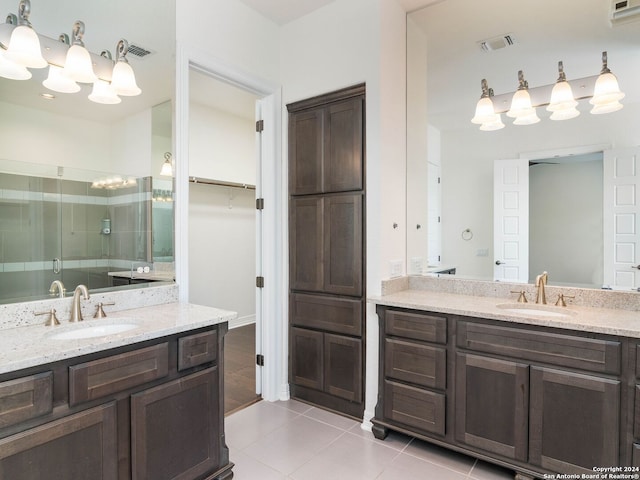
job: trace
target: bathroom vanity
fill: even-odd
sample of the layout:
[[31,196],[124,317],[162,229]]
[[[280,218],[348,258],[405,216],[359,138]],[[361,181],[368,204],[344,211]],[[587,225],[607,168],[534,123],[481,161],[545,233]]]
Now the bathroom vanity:
[[640,470],[640,324],[638,312],[572,306],[561,307],[518,304],[514,300],[437,292],[407,290],[375,298],[380,327],[379,362],[379,389],[373,431],[377,438],[384,439],[389,430],[395,430],[514,470],[518,479],[543,478],[545,474],[594,474],[598,468],[618,467],[632,475]]
[[234,313],[206,307],[174,303],[112,313],[106,318],[53,327],[31,326],[1,330],[0,347],[0,478],[95,479],[231,479],[233,475],[224,433],[223,372],[224,336]]

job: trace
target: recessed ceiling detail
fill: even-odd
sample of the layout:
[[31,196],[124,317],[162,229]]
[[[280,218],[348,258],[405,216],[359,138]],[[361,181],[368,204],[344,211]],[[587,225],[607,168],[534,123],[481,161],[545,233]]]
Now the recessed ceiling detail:
[[514,45],[516,41],[512,33],[509,33],[482,40],[476,42],[477,44],[483,51],[488,52],[505,48]]

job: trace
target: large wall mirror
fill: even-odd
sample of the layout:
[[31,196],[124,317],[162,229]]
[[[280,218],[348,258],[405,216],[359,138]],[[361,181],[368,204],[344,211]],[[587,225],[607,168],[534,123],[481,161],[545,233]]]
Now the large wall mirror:
[[[87,50],[98,56],[105,50],[115,59],[118,41],[125,38],[129,44],[127,57],[142,93],[136,96],[122,96],[119,104],[99,104],[88,99],[93,87],[87,83],[80,83],[80,92],[60,93],[46,89],[42,82],[48,78],[50,68],[30,68],[31,79],[15,80],[0,77],[0,235],[0,303],[47,298],[52,281],[61,279],[69,294],[81,282],[92,290],[122,288],[157,280],[172,281],[174,277],[173,176],[160,174],[164,163],[172,164],[172,102],[175,80],[175,0],[129,2],[122,0],[99,3],[76,0],[61,2],[31,0],[29,21],[38,34],[57,40],[62,33],[72,37],[73,23],[80,19],[85,25],[83,40]],[[18,0],[0,0],[1,15],[18,14]],[[9,40],[0,27],[0,56],[7,49]],[[153,10],[153,21],[144,21]]]
[[[505,225],[494,205],[499,194],[495,178],[498,160],[523,164],[527,191],[518,203],[528,221],[519,227],[527,245],[519,260],[525,259],[528,272],[517,281],[531,282],[543,269],[549,272],[549,284],[602,288],[638,289],[640,285],[640,254],[637,179],[640,137],[640,15],[611,23],[612,2],[600,0],[567,0],[560,2],[493,0],[474,2],[462,0],[440,0],[408,15],[408,81],[407,264],[409,273],[455,269],[456,275],[480,279],[509,279],[500,273],[501,265],[508,264],[508,249],[496,246],[497,231]],[[579,117],[555,122],[543,105],[536,110],[541,122],[530,125],[513,125],[513,119],[503,115],[504,129],[483,132],[471,120],[481,93],[481,80],[486,78],[498,109],[508,109],[511,95],[518,87],[518,70],[522,70],[530,88],[553,85],[558,77],[558,62],[562,60],[568,80],[597,76],[601,72],[603,51],[607,51],[608,65],[619,81],[624,108],[613,113],[593,115],[587,98],[578,102]],[[582,85],[574,85],[574,95],[581,96]],[[622,185],[615,182],[623,176],[627,177]]]

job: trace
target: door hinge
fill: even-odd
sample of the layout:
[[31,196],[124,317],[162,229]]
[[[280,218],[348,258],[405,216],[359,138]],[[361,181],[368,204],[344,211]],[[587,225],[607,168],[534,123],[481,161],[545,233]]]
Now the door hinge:
[[257,354],[256,357],[256,365],[260,366],[264,366],[264,356],[261,354]]
[[264,129],[264,120],[259,120],[257,121],[256,122],[256,132],[259,133],[263,131]]
[[441,182],[441,177],[438,177],[438,182],[436,183],[440,184]]
[[442,256],[438,255],[438,261],[441,261],[441,257]]
[[256,209],[259,210],[263,210],[264,208],[264,198],[257,198],[256,201]]
[[438,221],[437,219],[438,223],[441,223],[441,218],[442,217],[438,216]]
[[259,288],[264,288],[264,277],[260,276],[257,276],[256,279],[256,287]]

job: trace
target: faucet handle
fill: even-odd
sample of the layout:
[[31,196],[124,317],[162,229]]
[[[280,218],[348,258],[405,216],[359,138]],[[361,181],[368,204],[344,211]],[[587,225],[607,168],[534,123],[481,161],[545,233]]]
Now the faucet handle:
[[576,297],[562,294],[559,294],[558,298],[555,304],[557,306],[567,307],[566,301],[564,300],[569,298],[572,299]]
[[107,306],[111,305],[115,305],[115,302],[106,303],[100,302],[99,302],[97,306],[96,313],[95,313],[93,318],[104,318],[107,316],[103,309],[103,306],[107,305]]
[[45,321],[44,325],[47,326],[55,326],[60,325],[60,323],[56,315],[56,311],[54,307],[50,311],[40,312],[35,312],[35,315],[39,316],[40,315],[50,315],[48,319]]
[[511,291],[511,293],[515,293],[519,294],[519,296],[517,302],[520,303],[528,303],[528,301],[526,297],[526,292],[523,290],[519,290],[521,291]]

